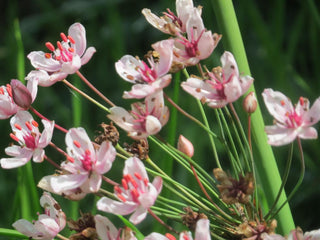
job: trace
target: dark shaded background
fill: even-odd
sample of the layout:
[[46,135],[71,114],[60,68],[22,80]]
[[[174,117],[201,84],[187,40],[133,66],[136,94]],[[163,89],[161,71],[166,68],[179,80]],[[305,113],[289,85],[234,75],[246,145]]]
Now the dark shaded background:
[[[149,50],[152,43],[167,37],[151,27],[144,19],[141,13],[142,8],[146,7],[159,14],[167,8],[174,10],[174,1],[120,0],[93,0],[89,1],[67,0],[33,0],[21,1],[0,1],[0,85],[6,84],[13,78],[17,78],[16,60],[17,56],[17,44],[14,37],[13,24],[15,19],[19,19],[24,47],[25,55],[34,50],[46,50],[44,43],[48,41],[56,41],[60,32],[65,32],[72,23],[79,21],[86,27],[88,46],[94,46],[98,51],[89,63],[80,69],[93,84],[118,105],[129,106],[129,102],[121,98],[123,89],[129,89],[130,85],[121,80],[115,73],[114,62],[125,54],[137,55],[141,57]],[[295,102],[302,96],[308,97],[312,103],[320,94],[320,75],[319,66],[320,44],[320,25],[318,0],[282,0],[260,1],[249,0],[243,1],[235,0],[234,3],[247,53],[259,100],[261,91],[269,87],[283,92]],[[320,147],[319,140],[303,142],[306,164],[306,173],[304,182],[291,202],[292,210],[296,224],[307,230],[319,228],[320,224],[319,216],[320,186],[319,162]],[[41,112],[66,128],[73,127],[71,92],[62,84],[57,83],[50,88],[40,88],[38,97],[34,105]],[[15,192],[17,170],[0,170],[0,227],[10,228],[13,221],[13,196]],[[93,137],[99,123],[107,120],[104,113],[84,99],[79,99],[82,104],[82,116],[81,123]],[[216,167],[206,159],[208,139],[197,139],[198,133],[191,128],[181,119],[178,129],[197,140],[196,146],[198,161],[205,161],[209,169]],[[195,1],[195,5],[202,5],[204,22],[207,28],[219,33],[215,18],[214,11],[210,1]],[[299,161],[297,148],[295,154],[287,188],[287,192],[292,189],[299,176]],[[0,146],[3,150],[8,144],[10,129],[8,120],[2,120],[0,124],[1,131]],[[274,148],[281,172],[282,172],[286,158],[287,147]],[[212,57],[206,61],[206,65],[213,66],[219,63],[219,57],[224,50],[221,42]],[[34,166],[36,183],[45,174],[51,174],[53,170],[42,166]],[[181,93],[181,104],[192,110],[193,105],[185,93]],[[262,104],[262,110],[265,114],[266,123],[270,125],[273,121]],[[33,69],[26,57],[25,59],[26,74]],[[63,136],[58,133],[54,140],[64,142]],[[92,198],[81,204],[86,209]],[[77,77],[71,77],[71,81],[78,81]],[[6,156],[2,150],[1,157]]]

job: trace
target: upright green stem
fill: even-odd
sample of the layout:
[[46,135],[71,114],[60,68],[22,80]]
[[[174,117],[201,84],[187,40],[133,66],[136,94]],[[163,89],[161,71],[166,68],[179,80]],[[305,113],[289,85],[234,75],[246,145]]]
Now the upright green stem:
[[[255,166],[256,166],[260,181],[260,185],[263,189],[269,206],[271,206],[277,197],[278,191],[281,185],[281,178],[279,172],[271,147],[268,145],[266,136],[264,130],[264,124],[260,108],[258,105],[256,112],[252,114],[252,133],[254,142],[253,147],[254,153],[256,154],[255,161]],[[222,38],[225,49],[232,52],[238,64],[239,69],[241,73],[250,74],[250,71],[239,27],[233,5],[232,0],[211,0],[212,5],[216,15],[223,38]],[[277,231],[282,234],[287,234],[295,227],[290,209],[288,204],[286,204],[278,215],[277,214],[278,226]],[[287,198],[283,190],[279,202],[285,202]],[[254,85],[248,90],[250,91],[254,91]]]

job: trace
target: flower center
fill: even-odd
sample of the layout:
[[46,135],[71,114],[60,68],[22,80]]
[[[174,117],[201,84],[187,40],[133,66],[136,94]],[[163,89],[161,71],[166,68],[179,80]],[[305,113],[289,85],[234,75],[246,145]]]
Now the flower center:
[[121,186],[115,186],[114,189],[115,193],[120,200],[124,202],[128,201],[132,201],[136,203],[139,203],[139,196],[147,191],[149,180],[146,178],[143,179],[141,175],[139,173],[135,172],[133,176],[130,174],[124,175],[122,181],[121,180],[122,184]]
[[194,29],[196,28],[192,28],[191,31],[191,40],[189,40],[184,37],[179,33],[178,36],[181,38],[178,40],[176,40],[185,46],[186,56],[187,57],[189,58],[198,56],[200,53],[198,49],[198,43],[200,40],[205,30],[203,29],[197,39],[195,39],[194,33]]
[[171,10],[167,8],[167,12],[163,12],[164,15],[170,19],[171,19],[172,23],[177,26],[177,27],[182,28],[182,23],[181,19],[174,14]]
[[57,48],[55,48],[53,44],[50,42],[45,43],[46,47],[53,53],[46,53],[45,56],[47,59],[52,58],[60,62],[68,62],[72,61],[75,50],[74,51],[73,45],[75,44],[75,40],[70,36],[67,36],[63,33],[60,34],[62,40],[61,42],[57,41]]
[[83,168],[87,171],[90,171],[92,168],[91,154],[90,150],[86,149],[82,159],[81,160]]
[[132,111],[131,112],[131,113],[135,118],[134,122],[139,122],[144,130],[146,130],[146,121],[148,116],[152,115],[153,109],[150,113],[148,110],[148,104],[146,101],[144,109],[141,105],[137,104],[139,103],[134,103],[134,105],[138,112]]
[[38,128],[38,124],[36,121],[32,120],[33,121],[26,121],[25,123],[25,127],[26,125],[27,129],[23,128],[18,124],[14,124],[15,129],[22,132],[22,139],[20,139],[13,133],[10,134],[10,137],[21,145],[22,147],[25,146],[28,148],[33,150],[37,148],[37,133],[33,132],[34,128]]
[[155,63],[154,65],[153,59],[148,59],[151,66],[151,68],[143,61],[142,60],[143,67],[139,67],[138,70],[141,75],[142,79],[147,83],[151,83],[157,80],[158,76],[155,67]]

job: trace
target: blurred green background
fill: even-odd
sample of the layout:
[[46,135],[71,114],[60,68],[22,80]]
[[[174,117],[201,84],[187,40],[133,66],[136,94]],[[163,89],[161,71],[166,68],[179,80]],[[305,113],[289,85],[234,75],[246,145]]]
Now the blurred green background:
[[[132,86],[119,78],[114,69],[114,63],[125,54],[137,55],[141,57],[150,49],[151,44],[167,37],[150,26],[141,14],[141,9],[145,7],[158,14],[168,8],[174,11],[175,7],[174,1],[166,0],[157,1],[137,0],[90,0],[85,1],[73,0],[28,0],[24,1],[12,0],[8,1],[2,0],[0,4],[0,73],[0,85],[8,83],[10,79],[17,78],[17,65],[18,47],[14,32],[14,22],[19,20],[24,51],[25,69],[26,74],[33,69],[26,56],[30,52],[36,50],[46,51],[45,42],[58,40],[60,31],[67,33],[68,27],[75,22],[80,22],[86,27],[88,46],[94,46],[97,50],[91,61],[81,68],[81,72],[100,90],[116,104],[128,107],[130,102],[121,98],[123,90],[129,90]],[[234,3],[249,62],[259,99],[264,88],[271,88],[283,92],[295,102],[302,96],[308,97],[312,103],[320,94],[320,75],[319,66],[320,44],[320,9],[318,0],[281,0],[259,1],[249,0],[243,1],[235,0]],[[34,104],[35,108],[64,127],[84,126],[91,137],[95,136],[100,122],[107,121],[104,113],[86,100],[71,94],[69,89],[59,82],[50,88],[39,88],[38,96]],[[296,224],[306,230],[319,228],[320,200],[320,141],[303,141],[303,147],[305,151],[306,173],[304,182],[290,203]],[[15,218],[15,208],[19,205],[14,199],[17,182],[17,169],[7,170],[0,169],[0,227],[10,227]],[[199,162],[207,163],[209,171],[216,166],[207,159],[208,139],[198,137],[198,131],[191,127],[183,117],[179,117],[178,132],[183,133],[191,139],[195,139],[196,156]],[[199,0],[194,4],[203,6],[203,18],[206,27],[215,32],[220,33],[211,1]],[[298,178],[299,172],[299,155],[296,147],[288,185],[286,187],[287,191],[291,190]],[[0,148],[4,149],[10,141],[9,135],[10,131],[9,120],[2,120],[0,124],[1,131]],[[45,164],[33,164],[36,183],[46,174],[52,174],[52,168]],[[281,171],[283,173],[288,147],[273,148]],[[205,61],[208,68],[216,66],[224,49],[220,42],[211,58]],[[192,113],[194,105],[186,93],[181,92],[179,103],[186,107]],[[57,130],[53,140],[63,148],[64,137]],[[88,198],[80,204],[83,210],[90,210],[93,199]],[[262,111],[264,112],[267,126],[272,124],[272,120],[262,103]],[[72,106],[81,106],[80,114],[73,116]],[[67,79],[81,87],[80,79],[72,76]],[[5,152],[1,150],[0,157],[5,157]],[[64,160],[58,155],[55,160]],[[161,161],[155,156],[154,161]],[[171,93],[170,86],[167,91]],[[88,93],[93,93],[85,88]]]

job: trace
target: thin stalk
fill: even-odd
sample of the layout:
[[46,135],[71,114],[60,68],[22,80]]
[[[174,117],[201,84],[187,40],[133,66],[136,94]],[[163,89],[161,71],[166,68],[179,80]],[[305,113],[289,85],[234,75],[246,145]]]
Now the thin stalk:
[[172,227],[168,225],[155,214],[154,213],[149,207],[148,211],[150,215],[154,218],[162,225],[171,231],[177,234],[178,234],[178,232],[172,228]]
[[85,84],[90,88],[100,97],[111,106],[113,107],[116,106],[113,102],[106,97],[97,89],[82,75],[78,70],[76,73]]
[[52,165],[59,170],[61,170],[61,167],[51,159],[45,155],[44,158],[44,159]]
[[[255,160],[256,169],[259,175],[260,185],[264,191],[269,206],[272,205],[278,193],[277,189],[279,189],[281,185],[281,179],[277,165],[271,148],[267,141],[266,135],[264,131],[264,123],[259,105],[258,105],[257,110],[252,115],[252,131],[256,155]],[[247,74],[251,74],[247,60],[245,51],[232,0],[211,0],[212,5],[216,15],[223,37],[222,39],[226,50],[231,51],[237,61],[240,72]],[[289,205],[287,203],[277,216],[278,228],[280,234],[288,234],[295,226]],[[280,197],[280,201],[284,203],[287,199],[284,190]],[[255,91],[253,84],[249,90],[250,91]]]
[[106,107],[95,100],[79,89],[77,88],[72,84],[65,79],[63,80],[62,81],[62,82],[72,89],[74,90],[90,101],[102,109],[109,113],[110,113],[110,110]]

